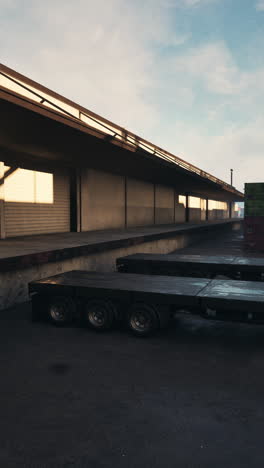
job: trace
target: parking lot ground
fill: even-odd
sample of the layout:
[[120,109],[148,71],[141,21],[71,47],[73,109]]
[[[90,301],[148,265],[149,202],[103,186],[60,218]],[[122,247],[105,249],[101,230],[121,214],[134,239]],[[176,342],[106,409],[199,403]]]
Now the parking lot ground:
[[196,254],[207,255],[228,255],[232,256],[253,257],[264,257],[264,250],[261,252],[257,252],[253,250],[249,250],[244,248],[243,224],[241,224],[238,229],[216,235],[212,235],[211,237],[199,242],[193,244],[182,249],[178,249],[173,253],[196,255]]
[[30,304],[25,304],[0,314],[1,381],[0,390],[0,466],[4,468],[23,467],[29,468],[92,467],[165,468],[170,467],[207,468],[262,468],[264,455],[263,442],[264,412],[263,402],[264,386],[264,327],[214,322],[180,316],[169,329],[147,339],[137,339],[125,330],[117,329],[101,335],[78,326],[61,329],[42,323],[30,323]]
[[[30,303],[0,312],[0,354],[1,366],[0,405],[0,467],[51,468],[71,467],[92,468],[144,468],[263,468],[264,451],[263,440],[264,414],[264,327],[207,321],[180,315],[168,329],[148,339],[137,339],[124,329],[117,329],[101,334],[76,326],[62,329],[43,323],[32,323],[30,319]],[[235,237],[216,239],[206,245],[202,243],[184,250],[193,253],[201,251],[229,253],[231,249],[241,252],[241,238],[238,232]]]

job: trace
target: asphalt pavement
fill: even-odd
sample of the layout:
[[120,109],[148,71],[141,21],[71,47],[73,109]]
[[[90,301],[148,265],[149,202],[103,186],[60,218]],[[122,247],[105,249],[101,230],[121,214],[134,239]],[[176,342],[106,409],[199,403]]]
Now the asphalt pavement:
[[264,387],[263,365],[264,359],[264,327],[218,323],[183,317],[178,318],[169,329],[149,339],[137,339],[124,330],[119,329],[103,334],[98,334],[86,329],[75,327],[60,329],[47,324],[30,322],[28,304],[1,315],[0,324],[1,371],[0,402],[0,466],[4,468],[15,467],[130,467],[181,467],[222,468],[263,467]]
[[94,468],[114,467],[139,468],[262,468],[264,456],[263,441],[264,415],[263,399],[264,391],[264,327],[238,324],[226,324],[181,316],[169,328],[148,339],[134,338],[126,329],[117,329],[101,334],[77,326],[61,329],[45,323],[32,323],[30,319],[30,304],[26,304],[0,313],[0,355],[1,365],[0,404],[0,468],[22,467],[31,468],[89,467]]

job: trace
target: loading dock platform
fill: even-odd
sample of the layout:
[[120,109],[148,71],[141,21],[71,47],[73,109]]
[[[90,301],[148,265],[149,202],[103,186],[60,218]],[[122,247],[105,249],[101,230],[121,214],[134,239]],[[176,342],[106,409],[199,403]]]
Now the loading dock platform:
[[139,252],[168,253],[206,239],[223,235],[237,229],[242,224],[240,219],[202,222],[197,224],[187,223],[183,224],[144,226],[136,228],[94,231],[75,233],[76,232],[39,235],[5,239],[0,241],[0,310],[10,307],[16,303],[28,300],[28,283],[34,280],[73,270],[116,271],[116,258]]

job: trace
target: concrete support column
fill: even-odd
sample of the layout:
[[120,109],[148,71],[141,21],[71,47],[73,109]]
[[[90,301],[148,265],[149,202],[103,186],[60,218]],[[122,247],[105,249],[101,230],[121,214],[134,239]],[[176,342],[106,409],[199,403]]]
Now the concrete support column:
[[76,187],[77,193],[77,232],[82,232],[82,183],[81,172],[79,169],[77,172],[77,189]]
[[209,201],[207,197],[206,199],[206,215],[205,218],[207,222],[209,218]]
[[76,172],[78,172],[74,169],[72,169],[70,175],[70,226],[71,232],[77,232],[77,201],[78,197],[77,192],[77,176]]
[[233,202],[229,202],[229,218],[232,218],[232,212],[233,206]]
[[154,190],[154,205],[153,203],[154,211],[154,224],[156,224],[156,185],[155,182],[153,186]]
[[128,210],[127,201],[127,176],[124,176],[124,212],[124,226],[126,229],[128,224],[127,220],[128,216],[127,215]]
[[174,225],[176,222],[176,193],[175,188],[173,189],[174,195]]
[[1,162],[0,160],[0,239],[6,238],[5,237],[5,228],[4,209],[4,162]]
[[71,232],[81,232],[81,214],[80,209],[81,199],[80,195],[81,183],[80,177],[78,169],[72,169],[70,176],[70,228]]
[[185,194],[186,200],[185,216],[185,222],[189,222],[190,217],[189,214],[189,195],[187,194]]

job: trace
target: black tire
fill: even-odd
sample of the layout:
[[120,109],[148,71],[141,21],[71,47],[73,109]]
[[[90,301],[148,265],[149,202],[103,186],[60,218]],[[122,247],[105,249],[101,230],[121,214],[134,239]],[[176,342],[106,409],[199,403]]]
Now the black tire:
[[92,299],[87,302],[84,307],[84,317],[83,317],[85,324],[94,329],[98,331],[102,331],[110,329],[113,325],[116,315],[116,309],[114,305],[111,301],[107,300],[99,299]]
[[128,312],[128,324],[129,328],[136,336],[143,337],[149,336],[151,335],[160,328],[160,324],[158,314],[154,306],[148,304],[142,303],[134,303],[130,308]]
[[48,304],[48,318],[54,325],[59,326],[65,326],[71,323],[76,312],[76,305],[71,297],[63,296],[56,296],[51,298]]

